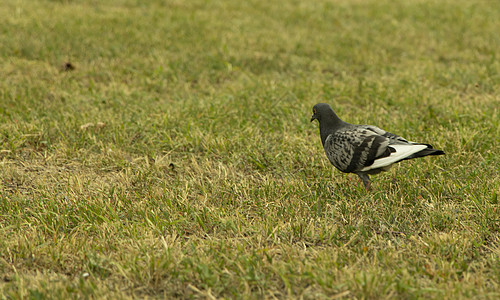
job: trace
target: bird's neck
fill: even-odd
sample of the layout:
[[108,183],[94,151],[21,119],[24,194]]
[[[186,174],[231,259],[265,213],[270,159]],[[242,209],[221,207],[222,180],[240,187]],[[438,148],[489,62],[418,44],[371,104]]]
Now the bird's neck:
[[347,124],[341,120],[340,120],[334,113],[332,117],[331,117],[321,121],[319,126],[320,130],[320,135],[323,147],[325,144],[325,142],[327,138],[330,134],[334,133],[339,129]]

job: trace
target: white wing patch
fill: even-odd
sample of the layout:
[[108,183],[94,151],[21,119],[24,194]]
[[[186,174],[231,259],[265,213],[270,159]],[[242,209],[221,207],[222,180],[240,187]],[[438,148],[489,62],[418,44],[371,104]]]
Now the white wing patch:
[[362,172],[370,170],[388,166],[399,161],[407,157],[424,149],[428,148],[427,145],[399,144],[388,145],[397,151],[393,152],[390,156],[381,158],[375,160],[373,164],[362,169],[361,170]]

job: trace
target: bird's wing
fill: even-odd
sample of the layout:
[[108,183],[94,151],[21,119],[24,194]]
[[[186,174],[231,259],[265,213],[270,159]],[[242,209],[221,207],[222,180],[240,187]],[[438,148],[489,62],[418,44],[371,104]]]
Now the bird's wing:
[[385,137],[389,139],[390,141],[390,145],[397,144],[409,144],[413,143],[399,136],[386,131],[378,127],[371,125],[359,125],[360,127],[368,130]]
[[341,171],[346,173],[359,171],[366,167],[373,165],[376,160],[381,158],[390,156],[393,149],[389,147],[390,139],[362,126],[352,126],[335,132],[329,135],[325,142],[324,148],[327,156],[332,164]]
[[363,172],[375,169],[380,168],[386,167],[405,159],[409,159],[414,158],[419,156],[413,155],[425,149],[432,149],[432,145],[411,142],[397,135],[393,134],[375,126],[369,125],[361,125],[361,127],[376,133],[389,139],[389,147],[391,152],[389,156],[381,157],[375,159],[373,164],[365,166],[361,171]]
[[379,158],[375,159],[372,164],[364,167],[361,171],[363,172],[388,166],[395,163],[408,158],[416,153],[428,148],[428,146],[424,144],[393,144],[388,147],[391,148],[391,152],[389,156]]

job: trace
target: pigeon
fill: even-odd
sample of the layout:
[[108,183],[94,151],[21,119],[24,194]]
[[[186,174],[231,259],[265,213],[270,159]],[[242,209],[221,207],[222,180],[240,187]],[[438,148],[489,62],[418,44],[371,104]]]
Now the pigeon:
[[369,125],[355,125],[342,121],[328,104],[324,103],[318,103],[313,108],[313,114],[311,121],[318,120],[321,140],[323,146],[327,157],[333,166],[345,173],[354,173],[358,175],[362,181],[367,191],[370,190],[371,181],[369,175],[377,174],[383,171],[388,171],[392,165],[401,161],[431,155],[444,155],[444,151],[435,149],[429,144],[418,143],[412,142],[375,126]]

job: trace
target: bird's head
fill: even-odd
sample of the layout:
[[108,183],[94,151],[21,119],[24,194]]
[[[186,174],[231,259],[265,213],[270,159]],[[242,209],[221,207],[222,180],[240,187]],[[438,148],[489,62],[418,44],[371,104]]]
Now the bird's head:
[[330,118],[335,115],[332,109],[328,104],[324,103],[319,103],[313,106],[313,114],[310,121],[317,120],[318,120],[320,123],[322,119]]

